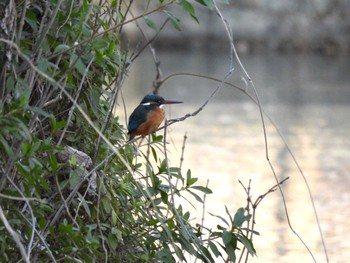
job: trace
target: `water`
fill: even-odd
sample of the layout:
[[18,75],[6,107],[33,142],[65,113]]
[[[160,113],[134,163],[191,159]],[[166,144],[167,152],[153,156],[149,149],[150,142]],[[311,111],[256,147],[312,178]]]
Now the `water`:
[[[335,263],[348,262],[350,258],[350,175],[350,124],[349,120],[350,106],[350,61],[348,57],[323,57],[312,55],[287,55],[266,54],[241,56],[242,61],[257,88],[264,110],[271,117],[282,133],[305,174],[312,192],[326,243],[330,262]],[[251,193],[253,200],[277,183],[265,157],[265,147],[262,124],[258,108],[245,94],[232,87],[223,86],[204,109],[196,116],[169,127],[169,149],[171,153],[171,163],[175,166],[179,165],[183,137],[186,132],[188,137],[185,148],[184,169],[191,169],[194,176],[199,177],[202,185],[206,184],[209,179],[209,187],[214,191],[214,195],[207,195],[205,209],[215,214],[225,215],[225,204],[233,214],[239,207],[246,205],[246,195],[238,179],[246,186],[251,178]],[[286,199],[289,217],[293,227],[309,247],[318,262],[326,262],[312,207],[305,184],[284,143],[269,120],[265,117],[269,156],[279,180],[291,177],[282,187]],[[271,262],[314,262],[306,249],[288,227],[280,193],[276,191],[266,196],[257,209],[255,230],[261,233],[253,239],[258,255],[249,261],[254,263]],[[214,51],[170,52],[164,51],[158,54],[164,76],[178,72],[194,72],[221,79],[227,74],[230,60],[228,54]],[[167,107],[168,118],[179,117],[197,110],[217,86],[217,82],[186,76],[178,76],[171,79],[162,86],[160,93],[165,98],[183,100],[185,104]],[[150,54],[144,54],[133,66],[122,93],[126,99],[128,114],[136,106],[143,95],[151,91],[150,87],[156,74],[155,67]],[[233,61],[235,70],[227,81],[245,88],[244,72],[238,67],[237,62]],[[218,222],[206,212],[204,221],[215,229]],[[196,212],[189,206],[195,221],[201,220],[202,208],[197,206]],[[252,88],[248,87],[248,94],[254,94]]]

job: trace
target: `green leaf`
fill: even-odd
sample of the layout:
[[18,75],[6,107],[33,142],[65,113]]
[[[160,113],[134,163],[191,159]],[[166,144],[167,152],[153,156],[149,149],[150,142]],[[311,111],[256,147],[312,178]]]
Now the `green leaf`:
[[174,258],[172,257],[172,253],[169,248],[170,247],[167,246],[163,247],[158,253],[157,251],[156,259],[160,260],[160,262],[169,263],[174,263],[176,262]]
[[25,20],[35,32],[38,30],[38,20],[35,14],[32,10],[28,10],[26,14],[26,16]]
[[11,75],[7,78],[6,83],[6,89],[9,91],[13,91],[13,90],[15,86],[15,81],[13,76]]
[[16,132],[17,134],[18,132],[21,136],[29,141],[31,141],[31,135],[26,124],[22,122],[23,121],[17,118],[10,118],[15,122]]
[[80,178],[80,173],[75,170],[71,170],[70,175],[69,181],[70,187],[70,189],[74,189],[75,186],[79,183],[81,179]]
[[172,176],[180,180],[181,180],[182,183],[184,183],[184,179],[181,173],[181,169],[179,168],[174,167],[170,167],[170,172],[171,176]]
[[233,233],[232,233],[228,231],[224,230],[222,234],[222,236],[223,244],[226,245],[230,243],[231,243],[231,241],[233,237]]
[[98,87],[94,87],[91,89],[89,89],[89,98],[90,108],[93,112],[95,114],[96,118],[98,118],[100,117],[99,113],[100,114],[99,110],[100,104],[99,106],[100,100],[100,89]]
[[[200,244],[199,245],[199,246],[201,250],[210,262],[215,262],[207,248]],[[204,257],[203,258],[204,260]]]
[[[146,226],[156,226],[159,222],[159,220],[155,218],[150,218],[152,219],[148,219],[150,220],[146,222]],[[173,220],[169,220],[168,223],[169,228],[173,228],[171,226],[172,224],[170,223],[174,221]]]
[[9,158],[13,158],[12,157],[14,153],[12,149],[2,135],[0,133],[0,148],[2,145],[2,147],[7,155],[8,155]]
[[162,142],[163,140],[163,135],[160,135],[152,134],[152,141],[153,143],[158,142]]
[[203,5],[209,7],[207,8],[213,9],[214,5],[212,0],[194,0],[197,2]]
[[76,63],[75,66],[75,67],[82,76],[85,72],[86,66],[83,62],[82,59],[79,58]]
[[185,261],[186,261],[186,260],[182,251],[176,244],[173,244],[173,248],[174,248],[176,254],[180,260]]
[[42,108],[30,106],[28,105],[27,105],[24,107],[25,109],[38,114],[48,118],[52,116],[51,114],[43,110]]
[[206,194],[211,194],[212,192],[212,190],[206,187],[200,186],[193,186],[190,188],[198,190]]
[[210,248],[213,253],[214,253],[215,257],[217,257],[221,256],[221,254],[217,247],[216,247],[215,243],[209,240],[208,243]]
[[72,53],[70,57],[70,61],[73,65],[74,62],[74,66],[81,75],[83,75],[85,71],[86,67],[86,66],[83,62],[81,58],[76,55],[77,54]]
[[161,173],[167,174],[167,166],[165,158],[163,161],[162,159],[161,165],[157,168],[159,168],[158,174],[163,174]]
[[240,227],[245,221],[250,220],[251,216],[252,215],[249,215],[245,216],[244,213],[244,207],[243,209],[242,207],[238,209],[235,215],[232,223],[233,227]]
[[186,0],[181,0],[180,3],[180,4],[185,11],[198,23],[199,23],[198,19],[195,14],[195,10],[191,3],[190,3]]
[[66,123],[67,125],[66,121],[61,121],[57,122],[55,117],[53,115],[49,116],[51,117],[50,121],[51,120],[52,131],[53,133],[58,130],[64,127],[65,127]]
[[116,42],[115,41],[111,41],[109,42],[108,51],[108,55],[110,56],[115,53]]
[[218,218],[224,222],[228,227],[229,225],[230,224],[226,221],[227,220],[222,217],[217,215],[215,215],[213,214],[209,212],[210,215]]
[[145,21],[148,26],[149,27],[157,31],[158,29],[158,28],[155,22],[147,17],[148,16],[145,16],[143,17]]
[[111,214],[111,218],[114,225],[116,225],[118,221],[117,213],[116,215],[115,211],[112,211]]
[[168,204],[168,197],[167,193],[161,190],[160,192],[162,201],[164,204]]
[[[29,167],[29,166],[19,163],[18,164],[17,162],[16,167],[19,171],[21,173],[27,177],[27,176],[31,176],[30,177],[32,180],[33,178],[31,175],[31,171]],[[28,182],[31,184],[34,182],[32,181]]]
[[186,185],[187,187],[192,185],[199,180],[197,179],[199,178],[189,178],[188,180],[187,178]]
[[103,52],[98,51],[100,50],[95,50],[95,57],[98,64],[102,64],[104,60],[104,56]]
[[191,195],[195,197],[195,198],[198,202],[203,203],[203,201],[201,197],[193,192],[189,190],[187,190]]
[[108,236],[108,243],[112,251],[116,250],[118,243],[118,239],[113,234],[109,233]]
[[181,31],[181,28],[179,24],[180,23],[180,19],[176,17],[172,14],[169,12],[165,10],[166,11],[164,11],[167,16],[170,20],[172,25],[176,30]]
[[91,213],[88,203],[84,198],[79,192],[77,192],[78,196],[78,199],[81,203],[85,211],[91,219]]
[[155,148],[151,146],[150,148],[151,148],[152,155],[155,161],[157,161],[158,157],[157,159],[157,153],[155,149],[153,149]]
[[60,44],[58,45],[57,45],[54,51],[54,55],[56,53],[59,53],[70,48],[68,45],[64,44]]
[[230,243],[226,245],[225,248],[226,253],[228,254],[232,262],[236,262],[236,257],[235,252],[236,248]]
[[186,179],[186,187],[188,187],[192,185],[199,180],[197,179],[199,178],[192,178],[191,176],[191,172],[190,168],[187,172]]
[[46,192],[49,188],[49,186],[45,178],[41,176],[39,176],[37,177],[38,183],[38,184],[40,187],[40,188],[45,190]]
[[53,172],[53,173],[57,173],[58,163],[55,155],[54,154],[50,154],[49,159],[50,166]]
[[256,252],[252,242],[244,235],[242,234],[238,234],[237,237],[238,240],[246,247],[250,254],[254,256],[255,254],[256,256]]
[[247,231],[252,233],[256,235],[260,235],[261,234],[257,231],[247,228],[240,228],[241,231]]
[[40,60],[39,60],[38,64],[38,68],[41,69],[39,70],[45,73],[48,73],[48,69],[50,65],[49,61],[47,60],[49,59],[44,58]]
[[[112,216],[113,214],[113,213],[111,203],[109,199],[105,197],[106,198],[102,198],[102,204],[103,208],[105,211],[105,212],[109,214],[112,210]],[[113,221],[114,223],[114,220]]]
[[98,38],[100,39],[96,39],[92,41],[92,47],[95,49],[99,50],[107,48],[109,44],[108,43],[105,38]]
[[183,215],[183,220],[184,218],[187,222],[188,221],[190,217],[190,213],[188,211]]
[[178,167],[170,167],[169,169],[171,173],[176,173],[176,174],[181,172],[181,169]]
[[112,0],[111,3],[111,7],[115,8],[117,5],[118,1],[116,0]]
[[16,118],[12,117],[1,117],[0,115],[0,128],[1,126],[0,132],[3,134],[8,133],[6,132],[11,133],[17,138],[23,138],[29,141],[31,141],[31,135],[25,123],[23,123],[21,119]]
[[225,206],[225,210],[227,215],[229,216],[230,222],[234,222],[233,221],[232,217],[226,205]]

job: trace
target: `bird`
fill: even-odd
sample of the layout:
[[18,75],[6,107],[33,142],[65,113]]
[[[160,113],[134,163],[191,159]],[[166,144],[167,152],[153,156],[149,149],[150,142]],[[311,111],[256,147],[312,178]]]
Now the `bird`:
[[158,95],[152,94],[148,94],[142,99],[140,103],[135,109],[132,113],[129,118],[128,125],[128,129],[129,141],[133,139],[136,135],[141,135],[143,139],[146,136],[156,131],[164,119],[165,115],[164,109],[162,107],[166,104],[174,104],[183,103],[182,101],[172,100],[166,100],[162,97]]

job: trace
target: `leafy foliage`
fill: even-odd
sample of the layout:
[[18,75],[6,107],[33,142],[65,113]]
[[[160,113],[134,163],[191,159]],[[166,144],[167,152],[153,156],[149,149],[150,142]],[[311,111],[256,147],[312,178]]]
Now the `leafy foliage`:
[[[112,112],[129,67],[137,55],[131,55],[123,46],[122,34],[125,25],[139,20],[156,31],[159,27],[151,18],[152,13],[161,12],[170,19],[173,26],[179,30],[181,21],[165,8],[170,5],[177,5],[197,21],[194,6],[188,1],[152,1],[142,15],[126,20],[133,6],[125,6],[124,1],[64,1],[8,1],[4,5],[2,30],[0,34],[1,75],[0,126],[0,194],[1,219],[0,230],[0,250],[5,261],[46,262],[50,261],[77,262],[175,262],[177,258],[185,262],[190,255],[205,261],[214,262],[217,257],[228,258],[235,262],[239,242],[247,249],[249,253],[256,254],[252,242],[243,232],[242,225],[252,218],[241,207],[232,219],[228,212],[229,221],[220,217],[226,226],[219,226],[217,231],[205,233],[203,226],[191,225],[189,212],[173,202],[174,196],[181,198],[187,194],[192,195],[198,203],[203,203],[203,196],[213,192],[207,187],[201,186],[188,170],[185,176],[180,167],[168,167],[165,158],[158,150],[164,142],[162,137],[154,137],[149,151],[139,153],[145,157],[145,163],[135,155],[134,147],[126,142],[125,129]],[[212,9],[212,0],[196,1]],[[152,157],[155,162],[153,166],[149,161]],[[174,185],[172,178],[179,182]]]

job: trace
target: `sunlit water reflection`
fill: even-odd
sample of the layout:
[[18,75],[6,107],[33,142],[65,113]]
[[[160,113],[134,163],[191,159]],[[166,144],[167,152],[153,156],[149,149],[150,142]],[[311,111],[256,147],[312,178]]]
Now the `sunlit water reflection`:
[[[348,262],[350,258],[350,176],[350,141],[349,136],[350,90],[349,59],[332,57],[273,55],[252,55],[241,57],[242,61],[258,90],[264,109],[271,117],[282,133],[306,176],[312,192],[329,254],[330,262]],[[185,148],[184,169],[191,169],[194,176],[199,177],[202,185],[206,185],[208,179],[214,194],[206,197],[205,210],[225,216],[225,204],[232,213],[238,208],[246,205],[246,196],[239,180],[246,186],[251,178],[251,192],[253,200],[276,183],[273,174],[265,157],[265,147],[262,126],[258,108],[245,94],[231,87],[224,86],[197,116],[169,127],[169,147],[172,165],[179,165],[183,137],[186,132],[188,137]],[[269,156],[279,180],[290,176],[290,179],[282,186],[286,200],[290,220],[294,229],[309,247],[318,262],[326,262],[312,207],[305,184],[285,145],[271,123],[265,118],[268,143]],[[313,262],[306,249],[288,227],[280,193],[277,191],[268,195],[258,206],[255,229],[261,233],[254,240],[258,256],[249,262],[280,262],[284,263],[299,262]],[[229,56],[215,52],[164,52],[158,53],[164,75],[179,72],[195,72],[222,79],[229,69]],[[182,100],[186,103],[166,108],[169,118],[182,116],[197,109],[217,86],[216,82],[190,77],[180,76],[169,80],[161,89],[160,94],[166,98]],[[155,76],[155,68],[150,55],[143,55],[133,66],[122,92],[127,102],[128,113],[136,106],[144,94],[150,92],[150,87]],[[232,83],[245,88],[244,75],[234,60],[234,71],[228,80]],[[197,205],[195,210],[190,206],[194,220],[200,221],[203,208]],[[215,229],[218,220],[206,213],[205,222]],[[116,111],[122,114],[122,107]],[[253,94],[250,86],[248,93]]]

